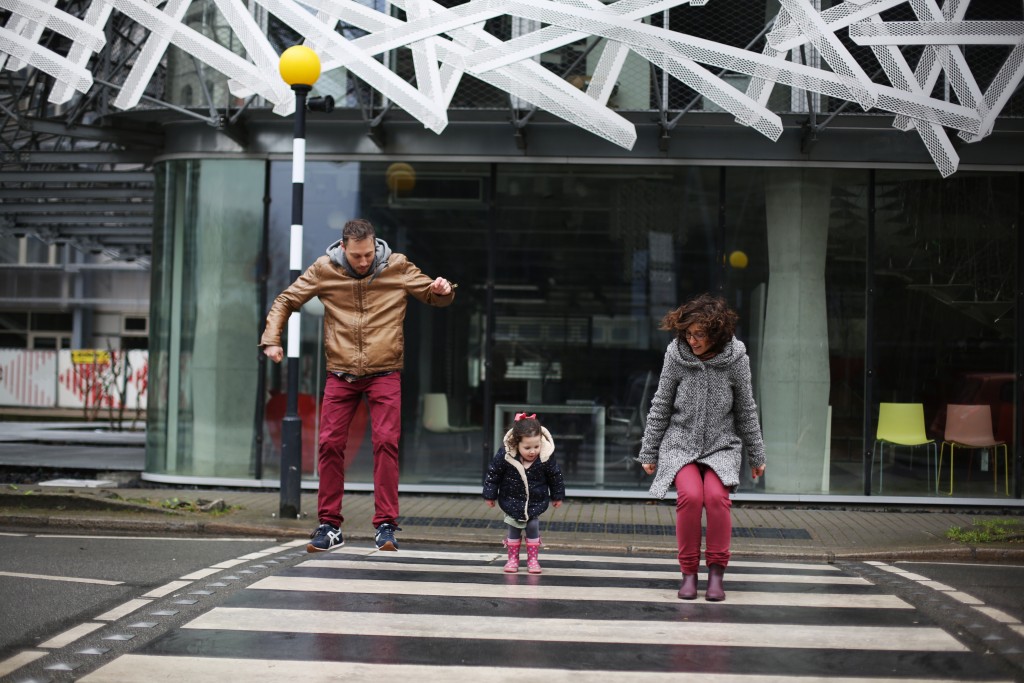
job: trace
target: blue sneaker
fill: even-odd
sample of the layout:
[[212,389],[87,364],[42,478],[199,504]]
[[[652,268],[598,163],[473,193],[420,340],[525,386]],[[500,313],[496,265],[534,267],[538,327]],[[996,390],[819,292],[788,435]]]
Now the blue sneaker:
[[375,539],[375,543],[378,550],[385,551],[398,551],[398,544],[395,538],[395,532],[401,530],[397,525],[385,522],[381,524],[376,528]]
[[321,523],[310,536],[311,540],[307,545],[306,550],[310,553],[327,551],[333,548],[340,547],[344,545],[343,535],[340,529],[327,523]]

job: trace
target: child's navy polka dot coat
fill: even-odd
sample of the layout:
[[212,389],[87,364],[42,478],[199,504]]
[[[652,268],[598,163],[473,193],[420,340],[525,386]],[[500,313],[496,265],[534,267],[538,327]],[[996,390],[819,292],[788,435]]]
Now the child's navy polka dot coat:
[[560,469],[554,457],[554,443],[549,431],[542,427],[540,456],[531,467],[525,469],[516,449],[511,444],[511,429],[505,434],[503,444],[494,457],[484,477],[483,496],[486,500],[497,500],[502,512],[521,522],[539,517],[548,507],[551,500],[563,500],[565,496],[564,480]]

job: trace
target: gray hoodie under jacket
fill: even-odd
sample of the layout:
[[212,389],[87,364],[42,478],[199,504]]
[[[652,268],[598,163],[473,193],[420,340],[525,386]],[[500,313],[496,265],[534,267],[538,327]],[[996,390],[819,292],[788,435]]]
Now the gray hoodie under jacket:
[[667,348],[657,390],[653,396],[637,462],[657,465],[650,493],[655,497],[664,498],[682,467],[695,461],[711,468],[726,487],[738,486],[744,445],[746,445],[750,467],[765,465],[765,450],[752,389],[750,363],[743,343],[733,336],[719,354],[708,360],[699,360],[684,341],[674,339]]

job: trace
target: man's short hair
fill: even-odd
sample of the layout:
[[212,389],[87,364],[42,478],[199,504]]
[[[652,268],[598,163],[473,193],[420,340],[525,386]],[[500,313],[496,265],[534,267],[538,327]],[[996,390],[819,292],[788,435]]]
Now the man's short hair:
[[364,219],[354,219],[345,223],[342,232],[342,240],[343,244],[347,244],[351,240],[359,240],[375,237],[375,231],[371,223]]

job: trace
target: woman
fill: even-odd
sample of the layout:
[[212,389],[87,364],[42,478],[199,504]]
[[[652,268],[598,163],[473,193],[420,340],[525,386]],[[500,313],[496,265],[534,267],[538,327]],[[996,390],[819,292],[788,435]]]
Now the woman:
[[660,327],[677,335],[667,348],[657,391],[652,400],[638,460],[646,473],[655,475],[650,494],[663,499],[673,483],[677,491],[677,527],[678,557],[683,577],[678,597],[687,600],[697,598],[697,574],[700,558],[702,508],[707,510],[706,553],[708,584],[705,598],[709,601],[724,601],[723,576],[730,557],[731,528],[730,493],[739,483],[743,446],[747,449],[752,476],[755,480],[765,472],[765,452],[752,389],[749,359],[742,342],[733,337],[738,316],[722,298],[704,293],[665,315]]

